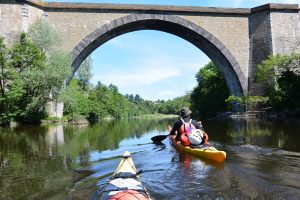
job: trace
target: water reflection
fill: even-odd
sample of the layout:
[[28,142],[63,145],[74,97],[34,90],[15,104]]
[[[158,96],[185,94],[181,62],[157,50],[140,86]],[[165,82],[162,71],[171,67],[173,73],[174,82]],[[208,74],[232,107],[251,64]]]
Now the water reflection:
[[[143,169],[142,179],[152,195],[156,199],[179,199],[186,198],[193,199],[236,198],[240,199],[249,198],[274,198],[268,193],[272,192],[281,199],[287,198],[292,199],[300,195],[299,189],[300,175],[300,137],[299,132],[300,122],[291,120],[277,120],[247,119],[220,121],[210,121],[203,123],[210,139],[210,143],[220,149],[227,151],[228,158],[222,165],[206,160],[200,159],[178,151],[172,147],[167,139],[160,144],[152,144],[150,138],[156,135],[167,134],[167,124],[173,124],[174,119],[168,120],[135,119],[135,120],[106,121],[88,126],[83,127],[67,126],[22,126],[10,128],[0,128],[0,199],[66,199],[71,195],[75,199],[84,199],[93,194],[93,191],[105,184],[119,162],[119,157],[126,150],[131,152],[135,163],[138,169]],[[188,189],[181,192],[182,186]],[[179,194],[173,191],[181,191]]]
[[46,133],[45,137],[45,141],[47,145],[49,155],[52,156],[53,154],[53,149],[55,149],[59,146],[65,145],[64,144],[64,137],[63,126],[61,125],[57,125],[59,126],[52,126],[48,127],[47,133]]
[[65,143],[64,138],[64,133],[62,124],[57,126],[52,126],[48,127],[48,129],[46,135],[46,143],[50,146],[60,146],[64,144]]
[[255,119],[234,119],[232,120],[209,121],[204,124],[207,132],[209,133],[209,136],[215,140],[223,142],[228,144],[235,145],[250,144],[259,146],[270,147],[276,147],[288,150],[296,151],[300,151],[300,135],[297,133],[300,128],[300,120],[277,120]]
[[[104,121],[98,124],[86,127],[62,126],[20,126],[9,128],[0,128],[0,199],[14,198],[15,199],[29,199],[40,198],[45,199],[53,196],[57,197],[58,191],[64,191],[59,193],[62,198],[67,194],[68,190],[78,179],[78,175],[74,174],[74,170],[86,167],[92,167],[86,171],[98,170],[95,163],[104,158],[109,158],[123,153],[124,149],[128,149],[128,144],[132,145],[132,151],[140,151],[145,147],[141,144],[134,144],[135,139],[143,136],[154,130],[151,134],[156,134],[160,131],[163,131],[165,126],[161,124],[159,120],[141,121],[143,120],[124,120],[122,121]],[[150,139],[146,136],[144,140],[138,143],[149,143]],[[135,149],[135,145],[139,145],[139,149]]]

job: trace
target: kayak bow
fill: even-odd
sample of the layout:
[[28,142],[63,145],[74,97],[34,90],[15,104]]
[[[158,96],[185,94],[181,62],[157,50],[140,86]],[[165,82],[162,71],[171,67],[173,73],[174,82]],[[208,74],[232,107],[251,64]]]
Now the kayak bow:
[[138,200],[136,199],[143,200],[151,200],[150,196],[147,191],[143,186],[139,177],[139,173],[136,169],[129,152],[125,151],[117,168],[111,178],[109,182],[99,194],[97,199],[104,200]]
[[[205,158],[207,159],[216,161],[221,163],[224,162],[224,161],[226,157],[226,152],[217,150],[216,148],[212,146],[208,146],[198,147],[185,146],[180,143],[180,142],[175,140],[175,136],[173,135],[169,135],[169,139],[170,139],[172,145],[176,148],[180,150],[196,156],[198,157]],[[169,133],[172,129],[169,125]]]

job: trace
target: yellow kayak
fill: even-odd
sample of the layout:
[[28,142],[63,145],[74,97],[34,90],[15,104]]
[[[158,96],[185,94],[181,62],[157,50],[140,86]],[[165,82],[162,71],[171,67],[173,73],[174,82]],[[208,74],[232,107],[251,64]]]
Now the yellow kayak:
[[[211,146],[196,147],[186,146],[182,145],[180,142],[175,140],[175,136],[173,135],[169,135],[169,139],[170,139],[172,145],[176,148],[180,150],[188,153],[198,157],[205,158],[207,159],[216,161],[221,163],[224,162],[224,161],[226,157],[226,152],[217,150],[215,147]],[[169,133],[172,129],[169,125]]]
[[136,169],[129,152],[125,151],[117,168],[111,178],[109,182],[104,188],[103,190],[98,193],[97,199],[104,200],[129,200],[133,199],[146,200],[151,200],[151,198],[145,187],[142,184],[140,178],[139,173]]

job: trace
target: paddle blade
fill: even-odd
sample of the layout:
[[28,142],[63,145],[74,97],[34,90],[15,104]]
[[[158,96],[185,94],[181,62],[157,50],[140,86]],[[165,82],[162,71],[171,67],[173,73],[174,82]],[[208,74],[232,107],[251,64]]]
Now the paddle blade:
[[160,142],[168,137],[168,135],[158,135],[151,138],[151,140],[155,143],[156,143]]

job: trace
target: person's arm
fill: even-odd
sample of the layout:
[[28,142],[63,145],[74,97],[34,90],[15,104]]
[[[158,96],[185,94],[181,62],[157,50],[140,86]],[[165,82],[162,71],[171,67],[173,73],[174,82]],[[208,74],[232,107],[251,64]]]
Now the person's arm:
[[177,121],[174,125],[171,132],[169,133],[172,134],[172,132],[174,136],[176,134],[175,140],[178,141],[179,141],[181,133],[180,135],[179,130],[179,129],[181,125],[181,121]]
[[176,132],[178,128],[177,127],[177,122],[175,122],[170,133],[170,135],[176,135]]

